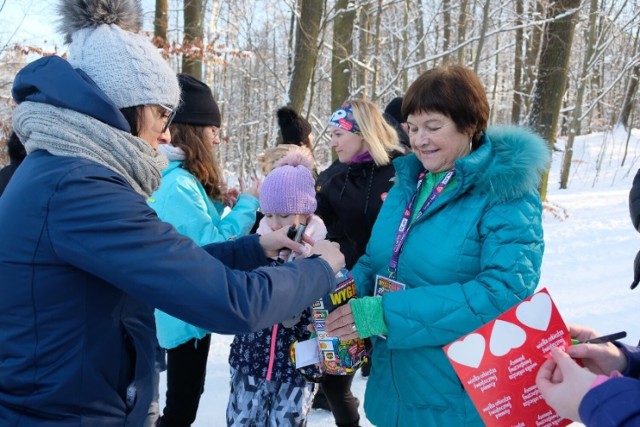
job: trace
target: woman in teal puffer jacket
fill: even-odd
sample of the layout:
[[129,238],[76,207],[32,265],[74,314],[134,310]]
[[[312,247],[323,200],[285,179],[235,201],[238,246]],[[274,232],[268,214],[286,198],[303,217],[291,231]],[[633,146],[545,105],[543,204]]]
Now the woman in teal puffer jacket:
[[[542,171],[547,167],[550,156],[546,143],[534,133],[513,127],[486,129],[489,109],[484,90],[476,75],[465,67],[451,66],[428,70],[412,84],[404,98],[402,110],[407,117],[414,154],[395,159],[396,183],[389,193],[375,224],[366,252],[353,269],[359,298],[333,312],[327,321],[327,330],[344,338],[373,336],[373,366],[367,386],[364,405],[367,417],[377,426],[453,426],[482,425],[481,420],[441,348],[484,324],[532,294],[538,283],[543,252],[542,208],[538,188]],[[372,298],[378,275],[392,278],[405,288]]]
[[[214,146],[220,143],[219,132],[221,124],[221,115],[210,89],[206,84],[186,74],[178,74],[183,101],[171,125],[171,144],[162,144],[157,148],[167,156],[170,165],[162,172],[162,179],[159,189],[148,199],[148,203],[162,220],[171,224],[182,234],[190,238],[199,246],[231,240],[248,234],[256,219],[256,212],[259,206],[257,185],[248,192],[239,195],[231,210],[223,217],[227,195],[220,167],[214,153]],[[158,425],[166,427],[191,425],[195,420],[204,383],[211,336],[209,331],[183,321],[160,310],[155,310],[157,335],[160,346],[167,350],[167,385],[166,404]]]

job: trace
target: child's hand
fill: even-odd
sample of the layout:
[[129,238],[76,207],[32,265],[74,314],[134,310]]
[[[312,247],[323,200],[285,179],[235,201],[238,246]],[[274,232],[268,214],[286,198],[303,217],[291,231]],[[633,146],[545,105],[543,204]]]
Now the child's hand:
[[239,191],[237,188],[233,188],[226,191],[226,202],[229,207],[233,208],[237,202],[237,199],[239,195]]
[[552,359],[546,360],[541,367],[536,378],[536,384],[547,404],[553,408],[560,416],[580,422],[579,407],[584,396],[589,390],[596,377],[594,373],[590,372],[586,369],[579,366],[567,353],[556,347],[551,349],[551,353]]
[[259,191],[261,184],[261,180],[258,178],[254,176],[255,177],[251,177],[251,185],[248,189],[244,190],[243,188],[243,193],[246,193],[251,195],[257,198],[259,197]]

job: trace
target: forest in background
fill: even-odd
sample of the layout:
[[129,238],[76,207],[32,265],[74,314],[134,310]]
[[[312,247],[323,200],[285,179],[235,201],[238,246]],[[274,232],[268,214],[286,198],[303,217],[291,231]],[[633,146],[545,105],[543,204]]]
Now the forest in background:
[[[265,148],[277,144],[276,108],[288,104],[301,112],[314,125],[317,159],[322,166],[330,163],[331,155],[324,129],[333,110],[347,98],[366,98],[383,107],[391,98],[402,95],[410,83],[423,71],[441,64],[462,64],[475,70],[485,85],[491,108],[490,124],[518,124],[532,127],[553,145],[557,138],[563,138],[564,160],[560,183],[566,189],[572,160],[572,145],[575,135],[608,131],[619,125],[628,130],[639,127],[637,88],[640,74],[640,0],[263,0],[145,0],[145,29],[176,70],[187,72],[209,83],[223,113],[223,138],[229,142],[221,146],[219,154],[229,173],[244,181],[255,172],[255,159]],[[11,80],[25,63],[45,54],[65,54],[64,45],[54,52],[0,40],[0,124],[9,126]]]

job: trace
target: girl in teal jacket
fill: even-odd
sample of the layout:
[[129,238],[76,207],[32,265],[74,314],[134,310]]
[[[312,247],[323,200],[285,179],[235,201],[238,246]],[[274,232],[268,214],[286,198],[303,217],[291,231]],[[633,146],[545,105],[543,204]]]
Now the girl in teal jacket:
[[[171,125],[171,144],[161,144],[158,149],[169,158],[169,166],[162,173],[162,181],[157,191],[153,193],[148,202],[162,220],[171,224],[182,234],[190,238],[200,246],[229,240],[248,234],[256,219],[256,212],[259,206],[256,187],[248,193],[240,194],[229,213],[223,217],[225,206],[226,190],[222,182],[222,175],[213,151],[214,145],[219,143],[220,113],[208,86],[186,74],[179,74],[178,78],[182,91],[182,103]],[[204,384],[210,341],[210,332],[172,316],[160,310],[155,310],[155,315],[158,340],[161,347],[168,350],[167,365],[167,400],[159,425],[169,426],[188,425],[194,422]]]
[[[364,407],[367,416],[375,426],[455,426],[482,425],[481,419],[441,348],[486,323],[532,294],[538,283],[543,252],[542,209],[538,188],[541,172],[548,166],[549,150],[543,140],[527,130],[515,128],[492,128],[485,132],[489,109],[484,90],[476,75],[463,67],[451,66],[427,71],[412,84],[404,98],[403,113],[407,117],[414,154],[395,159],[396,183],[387,196],[373,229],[366,253],[353,268],[359,299],[333,312],[327,321],[327,330],[345,338],[373,336],[373,364],[365,395]],[[383,293],[381,297],[372,297],[378,275],[390,278],[402,284],[404,289]]]

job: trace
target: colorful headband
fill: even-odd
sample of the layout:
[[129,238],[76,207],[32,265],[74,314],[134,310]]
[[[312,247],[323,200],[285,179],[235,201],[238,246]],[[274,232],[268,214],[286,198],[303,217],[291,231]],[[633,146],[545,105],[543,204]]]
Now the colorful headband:
[[361,134],[361,131],[354,117],[352,106],[348,103],[343,103],[340,108],[333,113],[331,118],[329,121],[329,125],[337,127],[356,134]]

